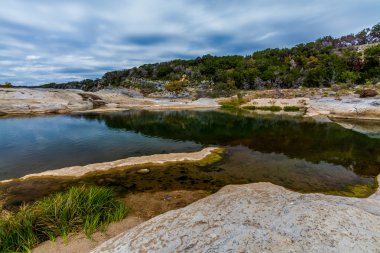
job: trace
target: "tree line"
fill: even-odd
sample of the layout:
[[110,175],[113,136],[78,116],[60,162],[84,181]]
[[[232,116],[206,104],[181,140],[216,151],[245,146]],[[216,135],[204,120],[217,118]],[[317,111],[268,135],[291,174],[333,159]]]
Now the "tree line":
[[297,45],[291,48],[277,48],[261,50],[246,56],[235,55],[231,56],[217,56],[207,55],[189,60],[174,60],[167,62],[148,64],[124,70],[108,72],[102,78],[94,80],[87,79],[82,81],[59,84],[53,83],[44,85],[41,87],[68,88],[78,88],[86,90],[94,90],[103,88],[107,86],[121,87],[142,86],[146,83],[152,86],[152,82],[142,82],[140,80],[159,81],[167,81],[173,90],[177,89],[176,85],[183,85],[178,80],[186,79],[187,83],[194,86],[205,84],[226,89],[296,88],[301,86],[306,87],[318,87],[323,86],[328,87],[334,84],[342,83],[355,85],[370,82],[375,83],[380,82],[380,23],[370,28],[365,29],[357,33],[335,38],[328,36],[319,39],[313,42]]

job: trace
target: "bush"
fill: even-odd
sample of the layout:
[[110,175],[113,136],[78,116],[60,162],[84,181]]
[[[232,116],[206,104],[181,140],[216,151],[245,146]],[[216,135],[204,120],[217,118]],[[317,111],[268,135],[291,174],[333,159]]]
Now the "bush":
[[171,92],[177,93],[181,92],[184,88],[183,83],[182,81],[170,81],[165,87],[165,89]]
[[83,230],[89,236],[99,228],[103,228],[109,223],[123,219],[127,215],[128,211],[124,204],[117,200],[113,190],[105,187],[72,187],[70,190],[47,197],[28,206],[22,206],[17,213],[8,215],[0,218],[0,252],[25,252],[34,247],[41,242],[61,236],[67,237],[69,233],[76,232]]

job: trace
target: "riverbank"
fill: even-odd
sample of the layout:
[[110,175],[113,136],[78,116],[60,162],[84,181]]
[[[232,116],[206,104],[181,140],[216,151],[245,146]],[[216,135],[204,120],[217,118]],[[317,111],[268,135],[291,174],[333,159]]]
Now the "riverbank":
[[43,114],[53,114],[82,112],[102,112],[119,111],[131,109],[186,109],[217,108],[219,105],[214,99],[199,99],[194,101],[190,99],[148,98],[140,97],[132,97],[119,90],[103,90],[96,92],[85,92],[78,90],[35,89],[19,88],[21,89],[9,88],[0,88],[0,116],[12,115]]
[[[230,101],[232,98],[202,98],[195,100],[188,98],[151,98],[129,93],[122,89],[107,89],[94,92],[85,92],[77,90],[33,89],[21,88],[23,89],[7,88],[9,89],[0,88],[0,116],[14,115],[89,112],[105,112],[120,111],[132,109],[160,110],[173,109],[188,109],[219,108],[226,101]],[[375,120],[380,120],[380,95],[373,97],[361,98],[359,94],[362,90],[342,90],[334,91],[330,88],[317,89],[313,88],[308,89],[304,88],[300,89],[251,91],[242,92],[241,103],[242,107],[260,109],[269,109],[279,107],[279,111],[283,110],[287,112],[301,111],[305,117],[317,117],[321,116],[333,118],[341,118]]]
[[380,224],[380,190],[368,198],[361,199],[315,194],[300,194],[269,183],[257,183],[253,184],[226,186],[216,193],[209,196],[209,192],[199,191],[179,191],[129,194],[123,200],[126,205],[134,207],[127,218],[119,222],[110,224],[105,233],[98,232],[94,234],[92,240],[87,238],[84,233],[74,234],[66,241],[59,237],[54,241],[48,241],[33,249],[33,253],[46,252],[62,252],[66,253],[87,252],[132,252],[140,250],[153,251],[166,249],[170,251],[199,251],[209,250],[219,252],[246,250],[259,250],[263,252],[283,251],[334,252],[375,252],[380,238],[379,228]]
[[126,206],[131,207],[130,212],[126,218],[116,223],[111,223],[107,228],[105,233],[99,231],[93,234],[91,239],[87,237],[84,233],[73,234],[65,241],[61,236],[54,241],[47,241],[41,244],[32,250],[33,253],[48,253],[52,252],[69,253],[79,253],[88,252],[94,249],[102,243],[150,219],[166,212],[184,207],[211,194],[209,192],[200,190],[196,191],[176,190],[175,191],[157,192],[148,192],[127,194],[122,200]]

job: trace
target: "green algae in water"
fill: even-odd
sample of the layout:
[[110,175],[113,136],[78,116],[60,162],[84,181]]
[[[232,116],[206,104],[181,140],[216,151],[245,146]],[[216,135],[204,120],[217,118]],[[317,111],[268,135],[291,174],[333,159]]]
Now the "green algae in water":
[[[123,170],[117,170],[99,173],[94,173],[81,178],[72,180],[61,178],[36,178],[0,186],[0,190],[7,193],[6,203],[7,209],[18,205],[25,201],[32,202],[52,192],[62,191],[74,185],[101,186],[112,187],[121,195],[132,192],[147,192],[182,190],[205,190],[211,192],[215,192],[225,185],[234,184],[242,184],[258,182],[271,182],[299,192],[319,192],[342,195],[342,185],[351,189],[355,189],[355,193],[346,196],[366,197],[376,189],[376,181],[372,178],[360,178],[352,172],[348,172],[344,167],[326,163],[322,164],[313,164],[304,160],[288,159],[285,155],[273,154],[264,154],[252,151],[244,147],[226,148],[222,159],[210,165],[206,165],[198,163],[171,163],[161,166],[139,166],[133,169]],[[150,169],[150,173],[142,175],[137,172],[142,168]],[[360,196],[357,192],[362,185],[367,191],[360,191]]]
[[366,184],[350,185],[339,191],[333,191],[325,192],[326,194],[342,196],[349,197],[365,198],[376,192],[376,191],[378,187],[378,183],[376,179],[373,180],[375,181],[371,184]]

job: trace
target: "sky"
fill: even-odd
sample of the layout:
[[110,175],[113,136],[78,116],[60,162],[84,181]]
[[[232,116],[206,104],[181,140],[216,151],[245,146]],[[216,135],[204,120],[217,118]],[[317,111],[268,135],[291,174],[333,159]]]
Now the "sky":
[[364,28],[371,27],[380,21],[380,0],[186,0],[42,0],[0,0],[0,83],[9,82],[16,85],[33,85],[53,82],[57,83],[92,78],[98,78],[108,71],[124,69],[148,63],[160,62],[175,59],[190,59],[207,54],[216,55],[248,55],[255,51],[271,47],[290,47],[300,43],[309,42],[326,35],[331,35],[335,37],[358,32]]

